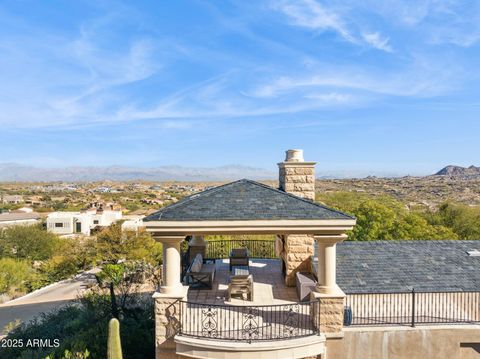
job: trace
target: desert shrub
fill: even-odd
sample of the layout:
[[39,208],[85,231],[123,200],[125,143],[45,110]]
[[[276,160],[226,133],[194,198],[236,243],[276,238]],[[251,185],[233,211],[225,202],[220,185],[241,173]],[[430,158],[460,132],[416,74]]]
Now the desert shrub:
[[54,256],[47,261],[42,264],[39,270],[44,277],[46,281],[50,282],[54,282],[59,281],[63,279],[68,278],[76,274],[80,268],[77,258],[68,256],[58,255],[59,256]]
[[25,282],[32,278],[33,274],[33,271],[30,266],[29,263],[23,260],[17,260],[10,258],[0,258],[0,294],[11,293],[18,291],[22,291],[26,290]]

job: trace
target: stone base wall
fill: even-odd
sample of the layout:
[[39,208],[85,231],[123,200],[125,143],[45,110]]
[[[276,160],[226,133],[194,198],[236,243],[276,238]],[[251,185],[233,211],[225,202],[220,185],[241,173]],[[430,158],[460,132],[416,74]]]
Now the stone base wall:
[[287,286],[295,286],[295,274],[298,272],[309,272],[311,267],[311,258],[314,253],[314,237],[310,235],[289,235],[285,237],[284,251],[285,271],[285,282]]
[[155,336],[156,358],[167,359],[174,359],[178,358],[176,351],[176,345],[174,341],[174,337],[177,333],[180,326],[180,304],[179,299],[171,298],[155,298]]
[[343,328],[344,310],[344,298],[320,298],[320,331],[323,333],[338,333],[342,332]]
[[311,299],[319,301],[319,304],[314,304],[313,310],[314,320],[314,324],[317,329],[320,328],[320,332],[324,334],[329,334],[342,333],[343,329],[344,307],[344,297],[318,297],[318,294],[312,293]]
[[421,326],[414,328],[398,326],[394,327],[353,327],[344,329],[344,337],[340,339],[326,339],[326,359],[356,359],[360,358],[379,359],[428,359],[432,358],[469,359],[480,358],[480,330],[478,325],[445,325],[441,326]]

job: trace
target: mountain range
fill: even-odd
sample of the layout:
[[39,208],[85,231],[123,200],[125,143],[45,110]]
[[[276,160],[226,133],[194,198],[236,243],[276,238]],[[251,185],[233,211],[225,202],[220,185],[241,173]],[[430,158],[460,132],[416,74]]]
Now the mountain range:
[[[54,168],[35,167],[16,163],[0,163],[0,182],[16,181],[21,182],[86,181],[101,181],[105,180],[122,181],[140,180],[155,181],[220,181],[235,180],[241,178],[248,178],[256,180],[275,180],[278,175],[276,171],[240,165],[229,165],[218,167],[193,167],[171,166],[147,167],[112,166],[85,166]],[[443,176],[469,178],[480,178],[480,167],[470,166],[469,168],[451,165],[443,168],[434,175]],[[372,175],[366,171],[353,173],[348,171],[329,172],[317,173],[319,179],[362,178]],[[376,177],[401,177],[402,175],[391,172],[375,173]]]
[[450,165],[445,167],[436,173],[435,175],[439,176],[462,177],[480,177],[480,167],[473,166],[473,165],[469,167],[464,167],[452,165]]
[[237,165],[231,165],[219,167],[205,168],[195,167],[195,168],[176,166],[166,166],[146,168],[118,166],[98,167],[76,167],[54,168],[42,168],[11,163],[6,164],[0,164],[0,181],[21,181],[30,182],[42,181],[46,182],[61,181],[100,181],[104,180],[123,181],[136,180],[159,181],[168,181],[172,180],[181,181],[215,181],[232,180],[241,178],[262,179],[276,179],[277,173],[259,168]]

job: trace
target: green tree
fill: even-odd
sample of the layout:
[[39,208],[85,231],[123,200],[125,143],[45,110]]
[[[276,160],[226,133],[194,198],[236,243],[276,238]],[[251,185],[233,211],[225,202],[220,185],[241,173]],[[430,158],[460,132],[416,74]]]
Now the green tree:
[[432,212],[428,213],[427,218],[429,222],[438,225],[442,225],[451,229],[460,239],[473,240],[480,239],[480,207],[471,207],[461,204],[457,204],[450,202],[446,202],[440,206],[437,212]]
[[337,192],[319,195],[317,199],[330,206],[355,216],[357,219],[357,223],[353,230],[349,235],[349,240],[378,240],[441,239],[458,239],[458,234],[441,220],[434,221],[429,219],[424,213],[410,210],[401,202],[389,196],[373,196],[362,193],[344,192]]
[[401,239],[458,239],[457,234],[447,227],[442,225],[432,225],[421,215],[417,213],[405,213],[400,219],[395,228],[394,238]]
[[44,260],[50,258],[62,245],[62,240],[55,235],[46,231],[39,225],[32,225],[28,226],[13,226],[6,229],[0,234],[0,256],[5,257],[12,257],[20,259],[37,260]]
[[97,239],[97,248],[100,259],[112,263],[116,263],[120,260],[144,260],[148,262],[158,264],[161,260],[162,254],[161,245],[154,240],[149,233],[145,232],[136,233],[135,231],[122,231],[121,224],[115,223],[98,234]]

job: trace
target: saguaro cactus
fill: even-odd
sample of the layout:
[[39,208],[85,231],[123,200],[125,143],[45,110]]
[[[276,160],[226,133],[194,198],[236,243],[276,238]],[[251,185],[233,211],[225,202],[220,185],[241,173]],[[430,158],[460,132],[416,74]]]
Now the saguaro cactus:
[[107,359],[122,359],[122,352],[120,336],[120,325],[118,319],[113,318],[109,321],[108,340]]

